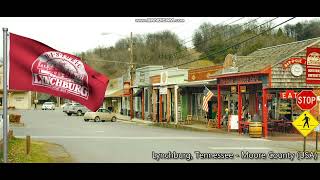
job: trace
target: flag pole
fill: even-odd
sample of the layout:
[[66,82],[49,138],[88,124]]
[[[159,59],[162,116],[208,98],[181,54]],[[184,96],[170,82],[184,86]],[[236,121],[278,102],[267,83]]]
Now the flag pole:
[[7,60],[7,44],[8,28],[3,28],[3,159],[4,163],[7,163],[8,159],[8,139],[7,135],[8,131],[7,110]]

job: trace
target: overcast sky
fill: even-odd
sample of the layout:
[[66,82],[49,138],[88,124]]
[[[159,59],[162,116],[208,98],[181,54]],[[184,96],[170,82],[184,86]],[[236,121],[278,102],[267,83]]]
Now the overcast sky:
[[[140,34],[156,32],[166,30],[170,30],[178,34],[179,38],[187,41],[191,39],[193,32],[204,22],[209,22],[213,24],[217,24],[226,21],[224,24],[230,23],[242,17],[173,17],[176,19],[184,19],[184,22],[180,23],[170,23],[166,22],[160,23],[149,23],[135,22],[135,19],[144,19],[147,17],[20,17],[0,17],[0,26],[8,28],[10,32],[14,33],[34,39],[44,43],[51,47],[64,52],[72,53],[85,51],[100,46],[108,47],[114,45],[116,41],[124,37],[129,37],[131,31],[134,34]],[[299,21],[310,20],[320,18],[307,17],[309,18],[297,17],[297,18],[287,23],[293,24]],[[282,17],[272,22],[275,24],[281,23],[291,17]],[[243,23],[256,18],[254,17],[247,17],[233,24]],[[259,22],[263,22],[273,18],[271,17],[263,17],[258,20]],[[1,58],[2,56],[2,38],[1,41],[0,46]],[[101,35],[101,33],[111,33],[108,35]],[[191,41],[185,45],[191,46]]]

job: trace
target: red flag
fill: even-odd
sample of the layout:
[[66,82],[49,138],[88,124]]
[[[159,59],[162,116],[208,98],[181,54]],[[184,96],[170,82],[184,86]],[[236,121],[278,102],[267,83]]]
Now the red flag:
[[78,102],[94,112],[102,105],[109,78],[95,71],[86,64],[82,62],[80,58],[70,54],[58,51],[40,42],[25,37],[10,33],[10,45],[9,78],[9,89],[18,90],[25,90],[42,92],[56,96],[66,98]]

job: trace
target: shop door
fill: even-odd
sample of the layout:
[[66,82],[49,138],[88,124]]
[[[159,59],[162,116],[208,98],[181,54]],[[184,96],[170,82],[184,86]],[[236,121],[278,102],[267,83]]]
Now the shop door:
[[157,112],[156,116],[157,118],[157,122],[159,122],[160,116],[160,112],[159,114],[160,110],[160,94],[158,90],[157,91],[157,98],[156,102],[157,106]]
[[187,98],[186,94],[185,96],[184,94],[182,97],[182,105],[181,103],[182,109],[182,119],[185,120],[186,120],[188,113]]
[[174,122],[174,118],[175,116],[174,111],[175,113],[174,108],[174,94],[173,90],[170,91],[171,95],[171,109],[170,107],[171,111],[171,115],[170,120],[172,122]]
[[208,101],[208,119],[213,119],[213,102],[212,101]]

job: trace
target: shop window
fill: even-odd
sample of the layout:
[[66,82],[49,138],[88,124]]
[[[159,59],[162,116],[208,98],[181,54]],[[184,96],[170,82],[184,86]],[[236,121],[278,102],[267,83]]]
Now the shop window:
[[191,104],[192,116],[200,118],[204,118],[205,117],[205,113],[203,109],[202,110],[203,96],[204,96],[203,93],[193,93],[192,95]]
[[269,119],[274,120],[284,120],[291,121],[297,118],[302,112],[302,110],[298,107],[296,103],[296,99],[281,99],[283,98],[279,97],[279,93],[284,91],[277,91],[269,94],[268,101],[268,115]]

